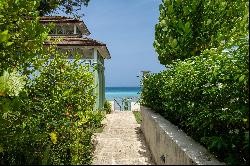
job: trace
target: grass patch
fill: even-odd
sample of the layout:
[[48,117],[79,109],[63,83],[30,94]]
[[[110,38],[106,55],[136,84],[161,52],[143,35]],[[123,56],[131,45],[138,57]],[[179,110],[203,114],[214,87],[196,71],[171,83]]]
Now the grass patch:
[[141,116],[141,112],[139,111],[133,111],[133,113],[138,124],[141,124],[142,119]]
[[102,126],[99,127],[94,130],[94,133],[101,133],[102,132],[104,127]]

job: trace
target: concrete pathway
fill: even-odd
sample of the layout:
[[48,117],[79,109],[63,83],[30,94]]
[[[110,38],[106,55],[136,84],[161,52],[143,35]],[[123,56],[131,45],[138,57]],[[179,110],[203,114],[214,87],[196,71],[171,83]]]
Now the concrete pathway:
[[94,155],[93,165],[120,165],[118,164],[127,165],[151,165],[155,163],[152,160],[150,152],[145,145],[145,141],[139,125],[136,121],[132,112],[130,111],[115,111],[110,114],[106,114],[106,118],[104,121],[105,126],[102,133],[97,133],[94,138],[95,146],[96,146],[95,150]]

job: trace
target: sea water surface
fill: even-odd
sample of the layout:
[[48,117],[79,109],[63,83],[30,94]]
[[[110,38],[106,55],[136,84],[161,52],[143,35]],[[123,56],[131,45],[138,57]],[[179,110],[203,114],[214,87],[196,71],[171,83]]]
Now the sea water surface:
[[134,100],[139,99],[141,90],[141,87],[106,87],[105,90],[105,96],[107,100],[119,99],[124,98],[132,98]]

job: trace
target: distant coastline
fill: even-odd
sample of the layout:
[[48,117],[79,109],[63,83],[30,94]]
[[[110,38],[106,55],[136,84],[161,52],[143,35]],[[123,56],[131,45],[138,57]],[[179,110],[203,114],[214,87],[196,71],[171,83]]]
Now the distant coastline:
[[127,97],[129,98],[138,99],[140,97],[141,87],[106,87],[105,90],[105,98],[108,100],[119,99]]
[[142,88],[139,86],[107,86],[109,87],[104,87],[107,88]]

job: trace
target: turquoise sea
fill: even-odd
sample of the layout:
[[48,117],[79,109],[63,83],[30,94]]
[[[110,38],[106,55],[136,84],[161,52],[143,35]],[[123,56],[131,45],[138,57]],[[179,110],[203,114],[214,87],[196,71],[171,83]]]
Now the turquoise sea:
[[139,87],[106,87],[105,90],[105,96],[107,100],[119,99],[126,98],[132,98],[132,100],[137,100],[140,96],[141,88]]

